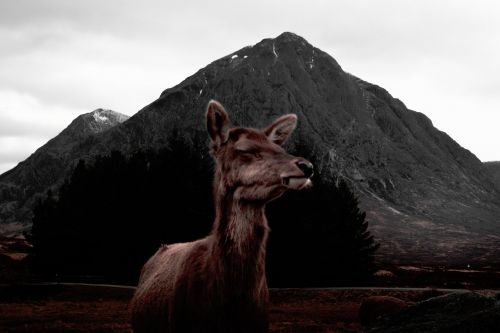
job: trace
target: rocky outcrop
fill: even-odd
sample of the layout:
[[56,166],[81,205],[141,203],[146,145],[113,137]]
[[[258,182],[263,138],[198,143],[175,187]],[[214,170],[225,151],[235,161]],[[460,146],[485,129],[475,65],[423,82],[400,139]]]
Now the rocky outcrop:
[[485,162],[484,165],[489,174],[491,180],[495,186],[498,191],[500,192],[500,161],[493,161],[491,162]]
[[[438,130],[424,114],[412,111],[382,88],[346,73],[333,58],[295,34],[285,33],[273,39],[265,39],[253,46],[243,48],[210,64],[176,86],[163,91],[157,100],[145,107],[128,120],[103,132],[83,138],[74,144],[65,152],[65,160],[35,153],[33,159],[44,159],[43,164],[53,165],[62,170],[76,158],[106,153],[114,149],[127,153],[140,149],[157,149],[169,145],[170,136],[179,135],[185,137],[190,149],[197,149],[202,154],[207,154],[205,126],[203,120],[206,104],[211,99],[217,99],[226,106],[235,125],[253,125],[262,126],[282,114],[292,112],[299,116],[299,125],[286,149],[304,148],[317,158],[317,174],[331,183],[343,177],[353,185],[361,197],[362,208],[366,210],[373,232],[381,244],[380,258],[398,263],[411,262],[464,265],[500,263],[500,197],[483,165],[472,153],[461,147],[445,133]],[[42,188],[56,181],[62,175],[49,172],[36,178]],[[16,173],[24,173],[25,167],[21,164]],[[14,176],[12,184],[19,184],[19,176]]]
[[394,332],[419,333],[423,332],[436,333],[452,332],[456,333],[475,332],[490,333],[497,332],[500,325],[500,298],[483,296],[477,293],[471,292],[460,292],[437,297],[424,301],[400,311],[383,317],[372,329],[366,331],[372,333],[390,333]]

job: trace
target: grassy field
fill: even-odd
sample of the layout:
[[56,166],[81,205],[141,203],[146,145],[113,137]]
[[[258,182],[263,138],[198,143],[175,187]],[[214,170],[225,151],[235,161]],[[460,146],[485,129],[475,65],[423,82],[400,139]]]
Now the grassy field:
[[[0,332],[131,332],[129,321],[129,302],[134,290],[105,287],[73,286],[50,285],[52,286],[10,287],[5,286],[0,289]],[[358,309],[363,298],[373,295],[388,295],[411,301],[426,299],[430,295],[430,291],[350,290],[307,289],[280,289],[271,291],[271,306],[270,313],[271,323],[270,332],[312,333],[317,332],[359,332],[362,328],[358,316]]]
[[[16,283],[44,280],[33,275],[25,261],[27,246],[23,240],[0,239],[0,332],[131,332],[129,321],[129,302],[133,293],[132,289],[91,286],[39,285],[26,285],[14,287]],[[386,295],[396,297],[406,301],[420,301],[436,295],[436,291],[430,290],[360,289],[337,290],[331,289],[275,289],[271,291],[270,332],[295,332],[299,333],[332,332],[360,332],[362,328],[358,316],[359,306],[365,297],[376,295]],[[381,270],[374,276],[373,285],[384,287],[402,286],[443,288],[500,289],[500,271],[499,267],[486,270],[462,269],[447,269],[418,266],[387,266],[385,270]],[[73,278],[61,281],[79,281]],[[83,281],[91,281],[88,276]]]

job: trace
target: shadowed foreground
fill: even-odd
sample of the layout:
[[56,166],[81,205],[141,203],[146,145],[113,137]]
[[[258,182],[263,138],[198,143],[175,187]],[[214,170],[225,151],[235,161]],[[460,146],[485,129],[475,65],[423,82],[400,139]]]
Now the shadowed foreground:
[[[80,332],[131,332],[129,321],[129,302],[134,290],[113,288],[81,286],[69,286],[54,285],[54,286],[11,288],[0,288],[0,332],[45,332],[49,331]],[[309,332],[358,332],[362,329],[357,315],[362,298],[374,295],[390,295],[404,300],[417,301],[430,297],[430,291],[351,290],[305,289],[281,289],[271,291],[270,332]]]

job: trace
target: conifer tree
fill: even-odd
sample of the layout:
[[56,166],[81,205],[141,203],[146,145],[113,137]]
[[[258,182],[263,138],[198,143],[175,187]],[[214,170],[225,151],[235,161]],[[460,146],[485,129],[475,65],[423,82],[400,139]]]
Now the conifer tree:
[[268,261],[269,281],[271,286],[306,287],[325,287],[339,285],[357,285],[366,283],[375,269],[374,255],[378,247],[368,230],[368,223],[365,219],[365,214],[358,209],[358,201],[345,182],[341,182],[338,186],[320,183],[317,179],[313,187],[303,194],[291,192],[286,194],[283,198],[271,204],[268,210],[268,217],[272,231],[268,252]]

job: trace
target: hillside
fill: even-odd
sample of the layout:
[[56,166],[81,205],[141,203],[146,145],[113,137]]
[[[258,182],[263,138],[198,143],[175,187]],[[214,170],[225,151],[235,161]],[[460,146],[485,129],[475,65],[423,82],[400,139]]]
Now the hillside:
[[78,116],[62,132],[35,151],[32,155],[12,169],[0,175],[0,234],[6,235],[18,233],[25,230],[31,222],[33,204],[37,193],[42,193],[48,188],[56,184],[63,178],[65,173],[69,170],[76,159],[87,157],[79,154],[78,146],[83,140],[88,139],[99,133],[104,132],[128,119],[130,117],[111,110],[97,109],[92,112]]
[[491,180],[494,184],[498,191],[500,191],[500,161],[493,161],[489,162],[485,162],[484,165],[489,174],[490,174]]
[[99,133],[84,137],[67,146],[62,159],[38,152],[29,158],[50,166],[51,173],[37,175],[35,187],[26,175],[32,162],[26,161],[0,178],[1,183],[9,182],[24,192],[23,200],[38,190],[57,182],[74,159],[118,150],[128,152],[146,148],[158,149],[168,145],[170,137],[181,134],[187,138],[191,148],[205,146],[207,138],[204,126],[205,107],[209,99],[217,99],[226,106],[235,125],[262,126],[281,114],[292,112],[299,116],[299,125],[287,148],[307,147],[320,161],[316,166],[318,173],[333,182],[340,178],[348,179],[358,191],[372,227],[372,231],[382,244],[380,254],[382,259],[393,262],[426,262],[462,265],[470,263],[481,265],[500,264],[500,202],[498,194],[485,167],[472,153],[463,148],[445,133],[438,130],[424,114],[410,110],[399,100],[393,97],[384,89],[345,72],[333,58],[295,34],[285,33],[274,39],[265,39],[253,46],[243,48],[210,64],[176,86],[164,91],[157,100],[145,107],[127,121]]

